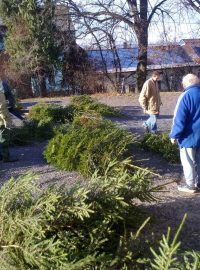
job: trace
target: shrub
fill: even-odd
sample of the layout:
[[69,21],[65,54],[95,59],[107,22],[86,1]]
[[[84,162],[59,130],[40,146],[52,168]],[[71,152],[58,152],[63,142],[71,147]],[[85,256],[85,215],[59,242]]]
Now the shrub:
[[[104,115],[110,115],[118,112],[117,110],[108,106],[99,104],[95,101],[91,101],[88,108],[79,101],[79,97],[77,97],[77,102],[75,102],[75,105],[64,107],[60,105],[54,104],[38,104],[32,107],[31,107],[28,118],[29,118],[29,121],[25,123],[23,127],[18,128],[14,128],[11,133],[10,144],[13,145],[25,145],[30,143],[36,140],[42,141],[43,140],[50,139],[61,130],[62,134],[67,127],[68,130],[69,123],[74,122],[74,118],[77,122],[77,118],[83,114],[82,120],[85,118],[100,117],[101,113]],[[89,99],[93,100],[86,96],[82,101]],[[95,111],[90,111],[92,107]],[[83,105],[78,106],[79,103]],[[96,108],[97,112],[95,113]],[[76,98],[73,99],[76,100]]]
[[67,134],[58,133],[54,138],[50,140],[46,149],[44,155],[48,162],[63,170],[73,171],[77,171],[84,175],[91,175],[97,168],[101,174],[109,162],[113,160],[121,160],[124,156],[128,148],[133,141],[133,138],[131,134],[125,130],[116,127],[111,121],[103,120],[99,117],[88,117],[84,115],[80,117],[76,117],[73,124],[68,129]]
[[30,122],[25,122],[23,126],[21,127],[17,127],[12,129],[10,133],[10,137],[9,142],[10,145],[27,145],[32,143],[35,141],[41,141],[49,139],[53,137],[55,133],[54,134],[54,129],[52,125],[50,124],[46,124],[38,126],[37,122],[33,121],[28,121]]
[[121,112],[117,109],[104,104],[100,103],[96,100],[87,95],[84,95],[80,96],[76,96],[72,98],[72,105],[77,111],[82,112],[88,112],[90,111],[98,113],[102,115],[103,116],[121,116]]
[[152,151],[160,154],[167,160],[173,163],[179,163],[180,161],[179,154],[179,150],[177,145],[175,145],[171,144],[168,134],[158,134],[146,133],[144,136],[143,140],[141,142],[141,146],[143,149]]
[[[136,264],[139,254],[139,247],[133,251],[129,249],[127,250],[126,243],[130,237],[126,227],[131,224],[132,228],[137,228],[140,221],[137,217],[133,200],[135,198],[152,200],[151,190],[149,185],[151,180],[143,173],[130,174],[124,170],[116,170],[116,163],[111,163],[108,167],[104,176],[98,176],[96,171],[86,186],[82,187],[78,184],[68,189],[64,186],[54,186],[43,189],[38,188],[33,176],[27,175],[16,180],[12,179],[4,184],[0,191],[0,202],[1,206],[0,213],[0,247],[1,268],[6,270],[11,269],[19,269],[23,270],[32,269],[36,270],[39,269],[81,270],[100,269],[126,269],[123,267],[129,263]],[[132,239],[136,239],[138,235],[137,229],[132,230]]]
[[16,99],[16,104],[15,105],[16,109],[20,111],[21,110],[23,109],[23,106],[19,99]]
[[45,104],[38,104],[31,107],[29,113],[29,119],[33,121],[37,122],[38,126],[42,126],[48,124],[62,124],[73,120],[73,113],[74,111],[72,107],[70,106],[64,107],[60,105],[54,104],[47,104],[43,103]]
[[27,145],[32,143],[34,139],[34,135],[35,131],[34,132],[34,127],[33,123],[25,123],[24,126],[20,127],[16,127],[11,130],[9,138],[9,144],[13,146],[20,145]]
[[38,104],[30,108],[29,121],[26,121],[22,127],[12,129],[10,139],[10,145],[24,145],[32,143],[34,141],[40,141],[50,139],[53,137],[59,128],[60,125],[66,125],[73,120],[74,115],[74,111],[71,106],[67,107],[63,107],[58,105],[52,104]]
[[151,247],[151,251],[153,255],[153,259],[151,259],[151,261],[150,266],[145,269],[158,270],[170,270],[174,269],[180,270],[184,269],[185,270],[196,270],[200,269],[200,254],[196,252],[192,251],[182,253],[181,255],[179,251],[181,244],[180,240],[178,242],[178,237],[185,221],[186,217],[186,215],[185,215],[182,222],[179,227],[176,233],[175,234],[174,238],[171,237],[171,230],[172,229],[168,228],[167,235],[163,235],[158,247],[157,246],[158,251],[156,251],[152,248]]
[[[123,270],[127,269],[142,270],[164,270],[177,269],[198,270],[200,266],[200,254],[193,252],[187,252],[183,255],[179,253],[180,244],[178,237],[184,222],[184,219],[173,239],[169,230],[167,236],[163,236],[158,246],[151,249],[154,258],[145,258],[144,249],[145,242],[140,240],[140,232],[148,221],[148,219],[137,229],[141,222],[132,199],[148,200],[152,202],[153,198],[150,192],[157,191],[150,188],[150,180],[143,172],[129,173],[125,169],[120,169],[116,163],[110,163],[104,176],[98,176],[96,171],[86,186],[76,185],[70,188],[63,186],[52,186],[45,189],[38,188],[38,183],[33,175],[25,175],[16,180],[12,179],[6,182],[0,190],[0,232],[0,257],[2,270],[32,270],[47,270],[51,269],[68,270],[89,270],[93,269],[102,270],[116,269]],[[129,229],[131,225],[131,233]]]

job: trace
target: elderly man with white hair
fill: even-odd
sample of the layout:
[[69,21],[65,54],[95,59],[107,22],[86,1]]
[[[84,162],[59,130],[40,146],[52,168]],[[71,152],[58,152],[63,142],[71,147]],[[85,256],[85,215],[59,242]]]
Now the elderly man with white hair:
[[175,109],[173,122],[172,129],[170,135],[171,140],[172,144],[178,143],[180,150],[180,156],[186,183],[185,185],[178,185],[178,190],[183,192],[194,193],[200,190],[200,80],[196,75],[192,74],[188,74],[183,77],[182,83],[184,88],[184,92],[180,95]]

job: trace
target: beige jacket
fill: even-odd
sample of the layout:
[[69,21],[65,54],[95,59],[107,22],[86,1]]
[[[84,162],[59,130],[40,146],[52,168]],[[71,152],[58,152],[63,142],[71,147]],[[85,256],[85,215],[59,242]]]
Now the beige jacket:
[[11,119],[7,106],[7,104],[4,93],[0,91],[0,126],[10,127],[11,125]]
[[144,83],[144,84],[141,92],[139,98],[139,102],[144,111],[148,114],[159,114],[160,110],[160,107],[162,103],[161,101],[160,94],[158,86],[158,82],[156,82],[151,78]]

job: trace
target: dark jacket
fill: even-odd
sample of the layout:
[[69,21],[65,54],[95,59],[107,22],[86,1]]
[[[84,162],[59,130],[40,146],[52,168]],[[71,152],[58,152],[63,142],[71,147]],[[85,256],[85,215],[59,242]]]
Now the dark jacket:
[[11,109],[15,108],[16,102],[15,103],[15,98],[10,87],[6,81],[4,79],[2,82],[3,89],[6,99],[8,103],[8,108],[13,108]]
[[11,125],[11,120],[7,106],[7,105],[4,93],[0,90],[0,128],[1,126],[10,127]]

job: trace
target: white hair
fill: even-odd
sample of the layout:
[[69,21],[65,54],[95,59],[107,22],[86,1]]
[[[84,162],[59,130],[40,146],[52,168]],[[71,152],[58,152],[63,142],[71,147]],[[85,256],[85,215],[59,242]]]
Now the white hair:
[[195,84],[199,84],[200,82],[199,78],[195,75],[191,73],[183,77],[182,82],[184,88],[186,88],[190,86],[191,85]]

